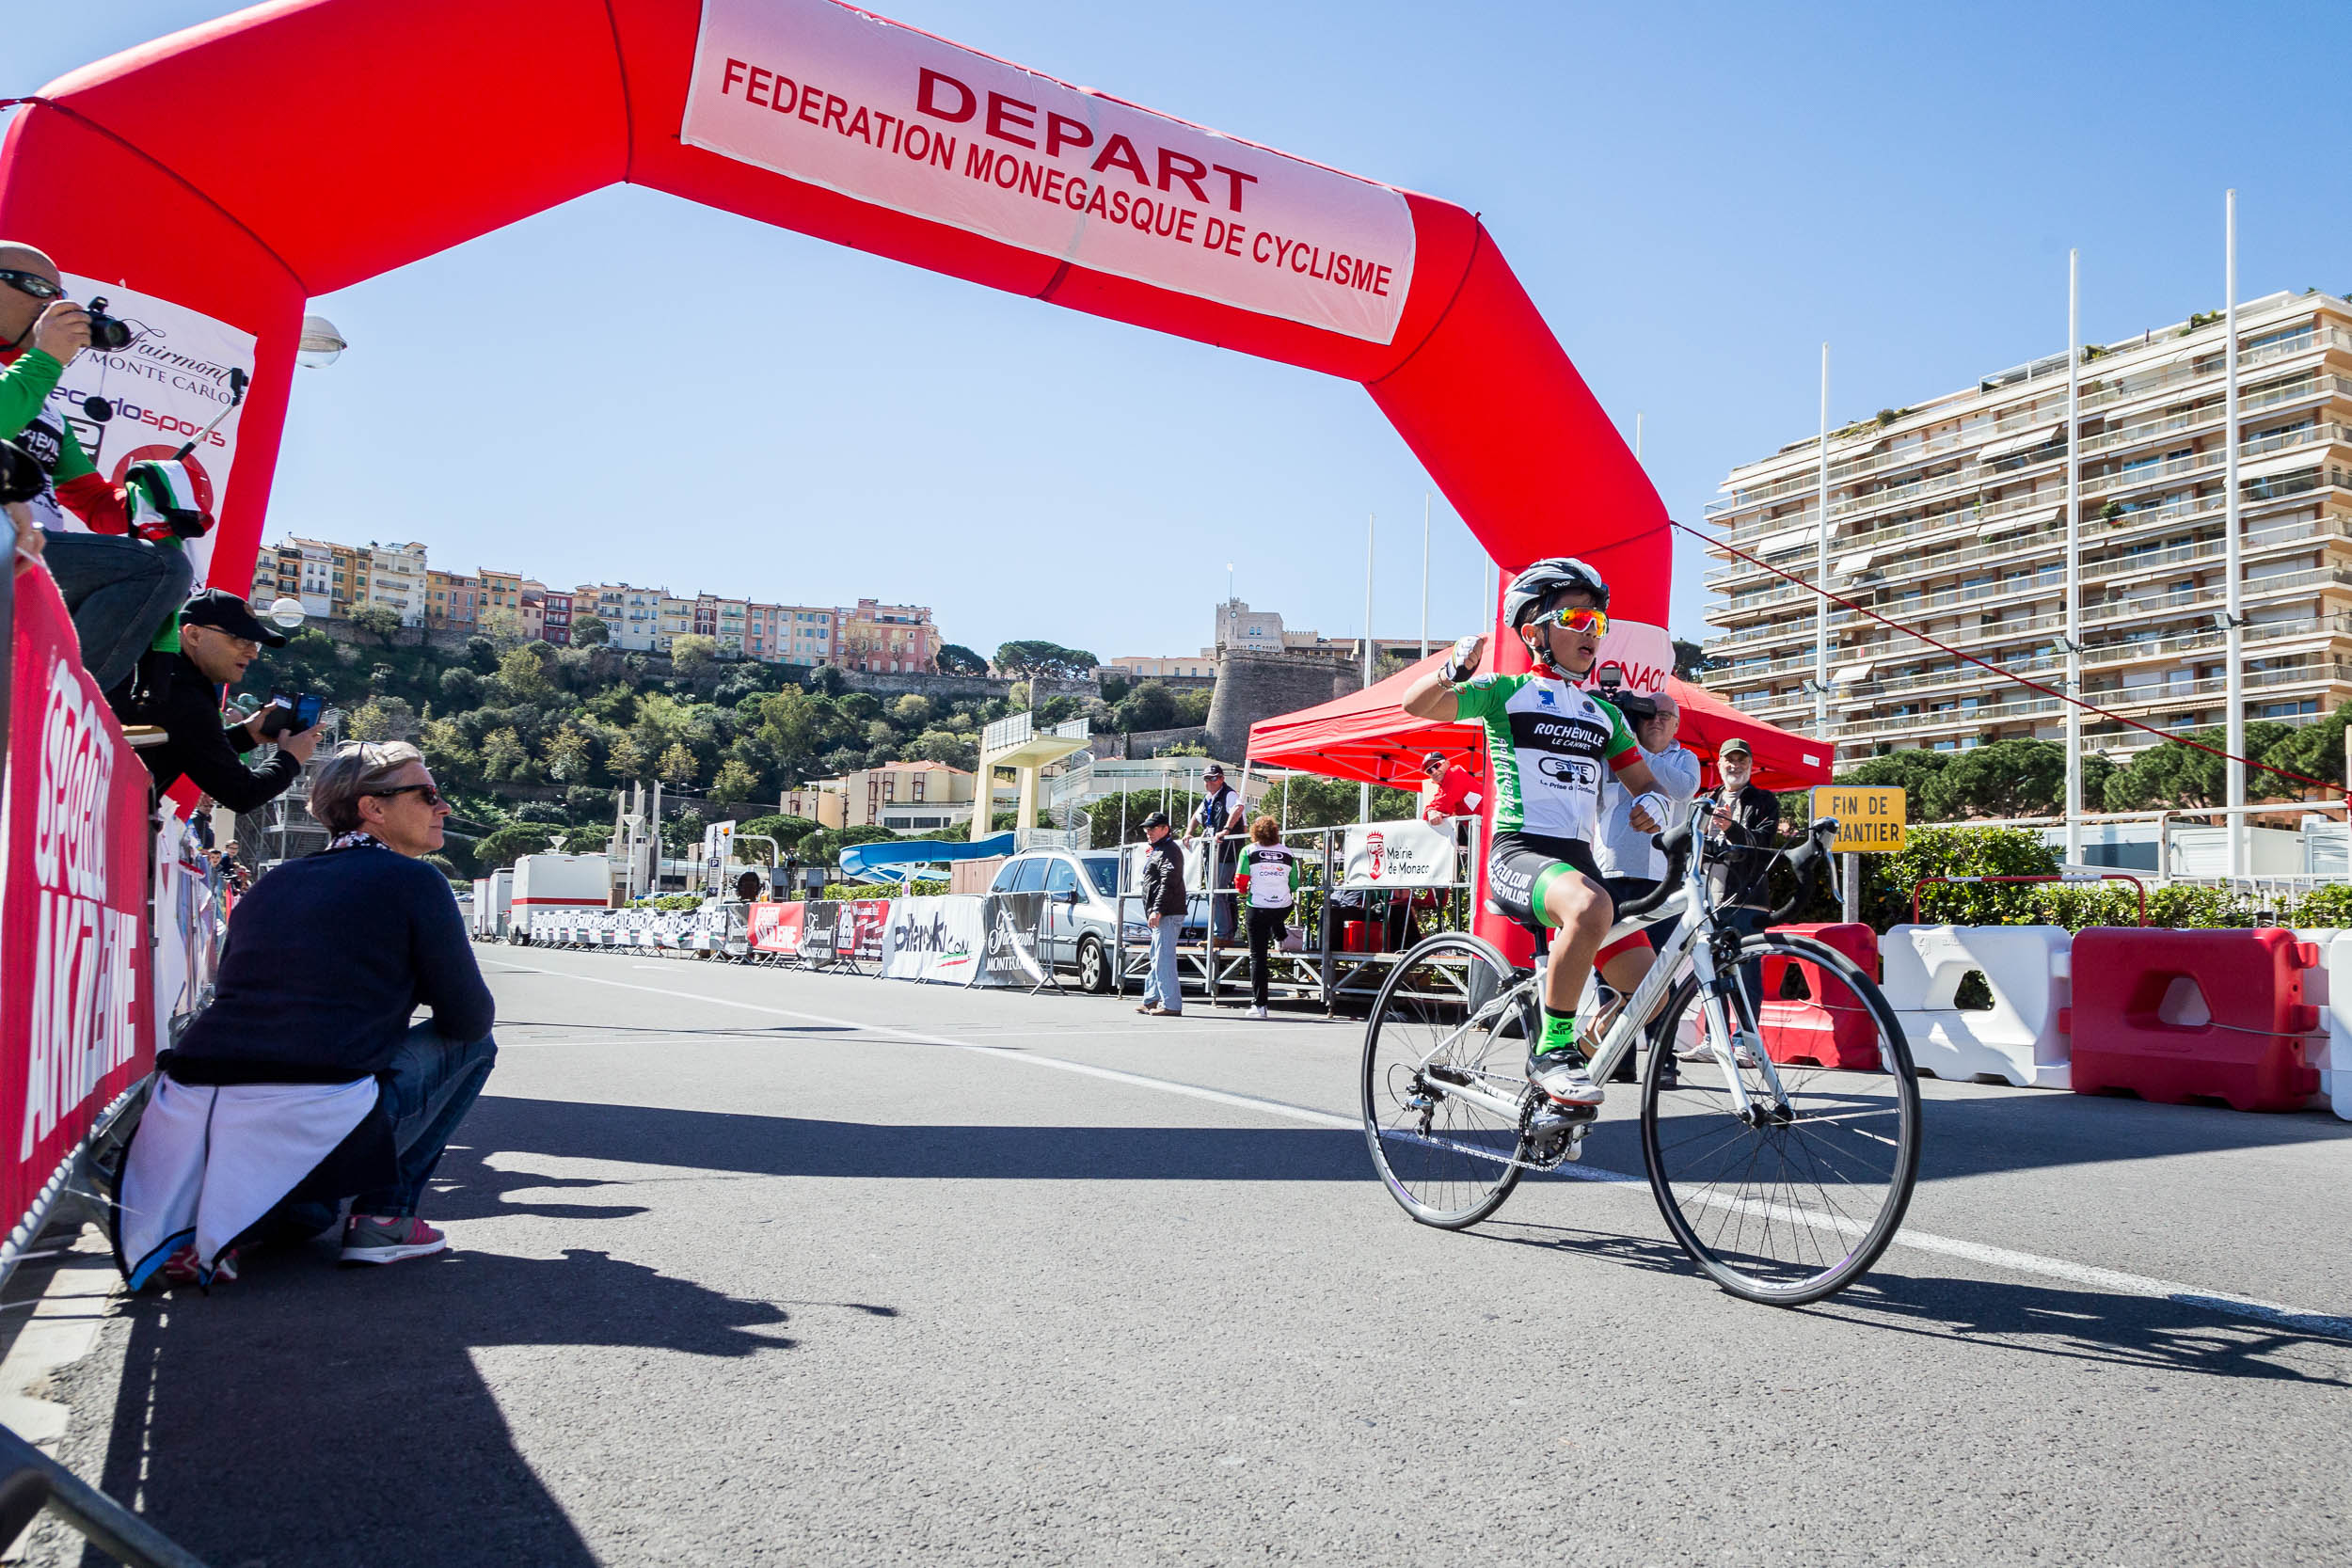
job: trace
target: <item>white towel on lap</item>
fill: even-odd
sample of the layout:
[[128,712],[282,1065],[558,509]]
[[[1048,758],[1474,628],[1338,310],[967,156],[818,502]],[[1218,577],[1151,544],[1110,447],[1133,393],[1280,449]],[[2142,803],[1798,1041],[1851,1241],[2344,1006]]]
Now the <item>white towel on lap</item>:
[[379,1087],[373,1076],[344,1085],[185,1085],[162,1074],[134,1135],[120,1185],[119,1249],[132,1288],[138,1289],[177,1247],[193,1240],[200,1265],[209,1271],[227,1245],[268,1212],[351,1133],[375,1106]]

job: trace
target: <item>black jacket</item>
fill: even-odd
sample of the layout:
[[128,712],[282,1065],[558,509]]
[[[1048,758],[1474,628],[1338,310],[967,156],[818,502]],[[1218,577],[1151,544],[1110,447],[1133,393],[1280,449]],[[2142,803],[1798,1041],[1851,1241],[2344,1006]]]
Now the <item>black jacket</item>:
[[267,764],[249,768],[241,757],[239,742],[247,742],[242,727],[223,728],[219,689],[183,653],[151,656],[167,662],[153,679],[153,698],[133,717],[163,727],[168,739],[140,752],[160,794],[183,775],[220,804],[238,814],[252,812],[282,793],[300,773],[301,762],[281,749]]
[[1142,885],[1143,911],[1182,917],[1187,906],[1182,853],[1177,840],[1171,833],[1147,847]]
[[171,1075],[183,1083],[347,1082],[383,1070],[400,1048],[417,1006],[430,1006],[436,1030],[451,1042],[467,1043],[490,1034],[495,1010],[448,881],[435,868],[389,849],[371,846],[315,853],[279,866],[259,879],[230,917],[214,1001],[190,1025],[170,1056]]
[[[1751,783],[1732,797],[1732,820],[1725,832],[1726,842],[1735,847],[1726,861],[1723,886],[1731,907],[1771,908],[1769,875],[1779,828],[1779,797]],[[1719,787],[1708,796],[1712,800],[1723,801],[1725,792]]]

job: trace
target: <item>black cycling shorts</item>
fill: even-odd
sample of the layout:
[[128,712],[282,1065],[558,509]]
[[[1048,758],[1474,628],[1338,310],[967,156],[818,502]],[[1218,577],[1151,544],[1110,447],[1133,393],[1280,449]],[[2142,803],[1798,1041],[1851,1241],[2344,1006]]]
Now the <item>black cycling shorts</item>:
[[1563,870],[1578,871],[1599,886],[1604,880],[1587,841],[1512,832],[1496,834],[1488,858],[1489,902],[1506,918],[1524,927],[1550,927],[1543,912],[1542,891]]

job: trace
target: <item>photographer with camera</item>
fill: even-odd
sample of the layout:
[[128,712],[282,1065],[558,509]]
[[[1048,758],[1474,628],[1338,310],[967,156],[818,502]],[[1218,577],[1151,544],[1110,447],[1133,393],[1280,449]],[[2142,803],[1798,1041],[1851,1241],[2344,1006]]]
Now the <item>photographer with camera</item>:
[[[21,498],[44,537],[40,551],[74,621],[85,664],[102,689],[111,690],[124,680],[193,580],[192,565],[178,547],[158,548],[158,543],[209,527],[209,519],[178,525],[152,506],[140,506],[97,473],[66,418],[49,402],[68,364],[97,338],[100,348],[127,347],[130,329],[65,297],[58,269],[46,254],[31,246],[0,242],[0,440],[12,442],[30,459],[39,477],[38,489]],[[185,472],[177,462],[137,467],[172,474],[165,483],[185,488]],[[62,508],[71,510],[90,531],[69,531]],[[175,510],[199,517],[188,495]],[[32,483],[19,475],[14,489]]]
[[[221,688],[240,681],[262,646],[283,646],[286,635],[254,617],[246,600],[223,589],[207,589],[191,597],[180,612],[180,652],[158,656],[157,688],[137,716],[165,729],[165,742],[140,750],[161,793],[184,775],[220,804],[240,815],[257,809],[288,788],[314,752],[320,732],[294,708],[276,702],[263,705],[249,720],[223,727]],[[247,766],[242,755],[265,739],[277,744],[277,755],[263,765]]]

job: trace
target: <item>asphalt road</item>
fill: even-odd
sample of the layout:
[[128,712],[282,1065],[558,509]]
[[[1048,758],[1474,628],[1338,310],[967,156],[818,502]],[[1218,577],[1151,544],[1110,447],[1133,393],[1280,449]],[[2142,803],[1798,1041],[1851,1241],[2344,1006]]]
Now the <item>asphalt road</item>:
[[[1411,1225],[1375,1181],[1353,1117],[1359,1027],[1304,1017],[1251,1025],[1230,1010],[1148,1021],[1113,999],[1036,998],[623,956],[483,948],[500,1004],[501,1063],[427,1209],[458,1243],[454,1256],[381,1271],[338,1272],[325,1251],[264,1255],[214,1295],[119,1301],[90,1356],[58,1380],[74,1415],[64,1456],[215,1564],[1386,1563],[2341,1563],[2352,1489],[2352,1127],[2318,1114],[2274,1117],[1931,1083],[1926,1170],[1905,1237],[1866,1282],[1821,1307],[1784,1312],[1740,1303],[1692,1272],[1637,1183],[1531,1179],[1492,1223],[1461,1235]],[[1591,1141],[1590,1168],[1639,1175],[1630,1092]],[[45,1535],[34,1561],[77,1560]]]

